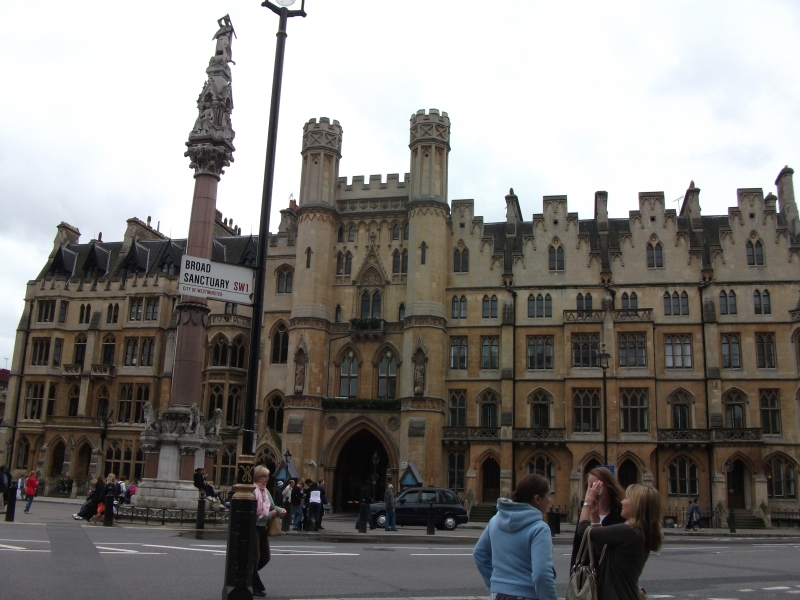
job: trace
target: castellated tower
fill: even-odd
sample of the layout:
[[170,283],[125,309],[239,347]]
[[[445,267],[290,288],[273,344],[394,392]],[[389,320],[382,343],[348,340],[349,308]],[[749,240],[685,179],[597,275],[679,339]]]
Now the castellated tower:
[[[407,283],[407,301],[404,328],[403,356],[404,364],[413,365],[414,369],[404,369],[400,389],[401,397],[424,397],[435,403],[445,401],[444,379],[439,374],[446,372],[448,359],[445,305],[444,301],[448,262],[451,252],[446,247],[451,236],[448,230],[449,207],[447,202],[448,158],[450,147],[450,121],[446,112],[430,109],[427,113],[422,109],[410,117],[411,188],[408,205],[409,237],[409,267]],[[425,466],[425,476],[433,481],[440,480],[441,460],[439,450],[432,445],[424,446],[422,437],[405,437],[401,443],[409,445],[406,450],[410,462]],[[403,411],[403,427],[413,427],[425,420],[426,436],[443,427],[442,413],[409,411]]]

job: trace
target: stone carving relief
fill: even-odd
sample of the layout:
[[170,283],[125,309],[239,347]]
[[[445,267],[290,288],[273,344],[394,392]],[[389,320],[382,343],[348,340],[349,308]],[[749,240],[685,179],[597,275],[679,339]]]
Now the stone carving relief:
[[213,416],[206,429],[206,433],[210,433],[216,436],[219,436],[219,433],[222,422],[222,412],[221,408],[216,408],[214,411]]
[[305,355],[301,352],[299,352],[296,359],[295,366],[295,374],[294,393],[297,395],[302,395],[304,389],[305,375]]
[[332,415],[328,417],[327,418],[325,422],[327,428],[333,430],[337,428],[339,424],[339,421],[337,417],[333,415]]
[[144,414],[144,421],[145,425],[144,430],[146,432],[151,429],[158,432],[160,428],[151,402],[145,402],[143,410]]
[[422,350],[420,349],[415,353],[414,360],[414,372],[413,391],[415,396],[423,396],[425,391],[425,363],[427,360]]
[[388,419],[387,424],[387,428],[392,431],[397,431],[400,427],[400,420],[397,416],[393,416]]

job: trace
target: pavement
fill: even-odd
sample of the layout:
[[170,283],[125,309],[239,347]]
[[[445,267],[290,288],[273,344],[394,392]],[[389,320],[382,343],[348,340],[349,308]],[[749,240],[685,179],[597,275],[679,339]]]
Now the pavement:
[[[301,538],[331,543],[364,542],[420,543],[422,539],[429,539],[432,543],[457,544],[475,543],[485,528],[487,523],[476,522],[459,525],[455,531],[435,530],[435,535],[428,535],[426,526],[398,526],[398,532],[388,532],[379,528],[360,534],[355,527],[355,513],[325,514],[322,522],[323,530],[318,532],[298,532],[291,530],[284,534],[286,539]],[[709,538],[770,539],[800,539],[800,528],[744,529],[737,529],[736,534],[722,528],[687,531],[682,527],[663,530],[665,537],[671,542],[676,542]],[[81,506],[83,499],[41,497],[35,499],[32,511],[35,515],[38,505],[51,506],[54,510],[59,505]],[[227,523],[218,524],[208,523],[200,536],[204,539],[227,539]],[[571,544],[575,529],[573,524],[562,522],[560,534],[554,536],[555,545]],[[193,525],[168,523],[163,527],[188,533],[197,531]],[[152,521],[145,523],[139,520],[123,521],[120,525],[124,527],[152,527],[158,524]],[[22,505],[18,504],[16,514],[17,519],[31,517],[22,512]],[[46,513],[45,518],[47,523],[58,517]],[[54,512],[70,514],[62,509]]]

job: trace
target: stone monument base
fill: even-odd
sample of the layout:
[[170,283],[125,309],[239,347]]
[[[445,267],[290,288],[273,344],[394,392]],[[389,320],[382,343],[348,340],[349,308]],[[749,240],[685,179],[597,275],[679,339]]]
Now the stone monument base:
[[145,478],[138,485],[136,492],[131,499],[132,505],[140,508],[196,510],[198,505],[199,491],[191,481],[175,480],[149,479]]

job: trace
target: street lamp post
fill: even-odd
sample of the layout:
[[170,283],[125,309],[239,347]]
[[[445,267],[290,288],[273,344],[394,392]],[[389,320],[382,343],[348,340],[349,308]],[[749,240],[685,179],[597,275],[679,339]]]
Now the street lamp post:
[[372,484],[373,489],[372,493],[373,501],[378,501],[375,497],[377,490],[377,480],[378,482],[377,468],[379,461],[379,457],[376,449],[373,455],[372,460],[373,465]]
[[609,464],[608,459],[608,414],[607,377],[607,371],[609,367],[609,363],[610,355],[605,350],[605,345],[603,345],[602,350],[598,357],[600,366],[603,374],[603,408],[604,414],[603,418],[604,424],[604,461],[607,466]]
[[256,506],[253,475],[256,445],[255,417],[264,298],[267,244],[273,187],[280,101],[287,23],[289,17],[306,16],[303,0],[300,10],[289,10],[296,0],[277,0],[280,7],[267,0],[261,4],[276,13],[279,17],[272,88],[257,254],[246,386],[242,448],[230,511],[230,520],[226,559],[225,581],[222,594],[223,600],[251,600],[253,596],[252,583],[253,559],[252,549],[255,537]]

